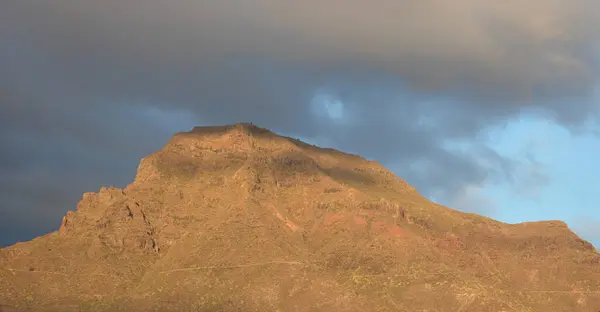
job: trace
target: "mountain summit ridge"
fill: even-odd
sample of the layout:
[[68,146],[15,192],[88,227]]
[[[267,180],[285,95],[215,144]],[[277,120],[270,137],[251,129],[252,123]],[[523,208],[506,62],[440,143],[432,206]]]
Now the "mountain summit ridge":
[[591,311],[600,304],[600,256],[591,244],[581,239],[562,221],[550,221],[507,224],[474,214],[457,211],[428,201],[406,182],[376,162],[332,149],[319,148],[248,123],[212,127],[196,127],[189,131],[175,134],[164,147],[141,160],[134,181],[123,189],[104,187],[97,193],[85,193],[74,211],[66,212],[59,230],[33,240],[0,249],[0,311],[423,311]]

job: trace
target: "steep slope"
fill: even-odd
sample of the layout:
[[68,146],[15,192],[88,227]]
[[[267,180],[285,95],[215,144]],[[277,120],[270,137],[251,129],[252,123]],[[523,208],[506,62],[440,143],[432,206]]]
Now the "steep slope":
[[85,193],[75,212],[66,213],[59,230],[28,242],[0,249],[0,311],[534,311],[597,311],[600,306],[600,256],[591,245],[578,237],[561,221],[551,221],[511,225],[433,204],[418,194],[416,190],[377,163],[329,149],[318,148],[249,124],[238,124],[222,127],[201,127],[174,136],[163,149],[141,160],[134,182],[124,189],[102,188],[99,193]]

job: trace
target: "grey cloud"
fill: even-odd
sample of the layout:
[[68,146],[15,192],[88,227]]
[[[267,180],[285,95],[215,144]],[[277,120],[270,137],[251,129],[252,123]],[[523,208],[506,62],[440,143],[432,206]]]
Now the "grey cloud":
[[[477,134],[486,127],[502,123],[525,110],[541,111],[568,127],[576,127],[598,111],[589,98],[598,79],[597,62],[600,4],[593,0],[549,1],[381,1],[285,1],[265,0],[243,1],[161,1],[157,0],[57,1],[45,2],[24,0],[1,2],[0,15],[0,165],[4,186],[17,185],[21,192],[3,191],[1,201],[3,220],[16,220],[20,224],[39,222],[43,231],[56,225],[64,211],[73,208],[82,191],[94,191],[102,184],[123,185],[132,179],[138,159],[160,147],[174,131],[185,130],[196,124],[218,124],[249,121],[285,134],[303,137],[380,161],[428,195],[439,197],[449,203],[467,193],[467,187],[506,180],[514,182],[517,175],[532,185],[543,184],[543,179],[531,179],[518,160],[504,158],[478,143]],[[337,121],[316,115],[311,101],[320,92],[339,100],[344,105],[344,119]],[[471,150],[460,152],[447,150],[445,142],[471,140]],[[19,178],[38,171],[46,171],[33,183]],[[44,223],[34,216],[37,212],[57,217]],[[56,187],[57,200],[43,195]],[[29,199],[17,205],[23,196]]]
[[[91,80],[95,89],[105,86],[114,91],[107,78],[114,79],[115,83],[149,73],[175,74],[181,79],[181,72],[193,71],[235,56],[266,58],[299,63],[331,71],[353,69],[387,72],[399,76],[414,89],[429,91],[450,91],[460,95],[469,94],[483,99],[526,98],[544,93],[553,97],[585,93],[595,81],[597,29],[600,5],[593,1],[530,1],[526,4],[520,2],[474,1],[470,0],[421,2],[381,0],[371,1],[275,1],[271,0],[239,1],[120,1],[109,0],[100,2],[90,1],[44,3],[28,1],[11,2],[3,15],[5,36],[28,46],[32,41],[44,48],[43,54],[70,68],[66,75],[85,75],[90,72],[105,72],[104,81]],[[138,82],[130,82],[121,90],[132,89]]]

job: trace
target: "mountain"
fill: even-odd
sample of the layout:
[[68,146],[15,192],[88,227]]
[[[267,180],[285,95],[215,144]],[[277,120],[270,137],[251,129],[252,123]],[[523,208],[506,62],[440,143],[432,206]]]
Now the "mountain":
[[591,244],[581,239],[560,221],[507,224],[474,214],[465,213],[430,202],[412,187],[376,162],[334,150],[316,147],[249,124],[238,124],[218,127],[200,127],[174,136],[164,148],[141,160],[134,182],[123,189],[103,188],[97,193],[85,193],[76,210],[65,214],[59,230],[35,239],[0,249],[0,311],[383,311],[594,311],[600,310],[600,256]]

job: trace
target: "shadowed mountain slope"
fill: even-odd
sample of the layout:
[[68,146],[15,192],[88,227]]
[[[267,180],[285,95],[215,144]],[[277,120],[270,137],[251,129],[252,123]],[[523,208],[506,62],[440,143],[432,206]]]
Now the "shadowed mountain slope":
[[600,257],[591,244],[579,238],[561,220],[507,225],[478,215],[461,212],[429,202],[413,188],[377,163],[331,149],[319,148],[249,124],[237,124],[220,127],[198,127],[188,132],[176,134],[161,150],[141,160],[134,182],[123,189],[103,188],[97,193],[85,193],[76,210],[67,213],[59,230],[33,240],[0,249],[0,311],[372,311],[598,311],[600,307]]

